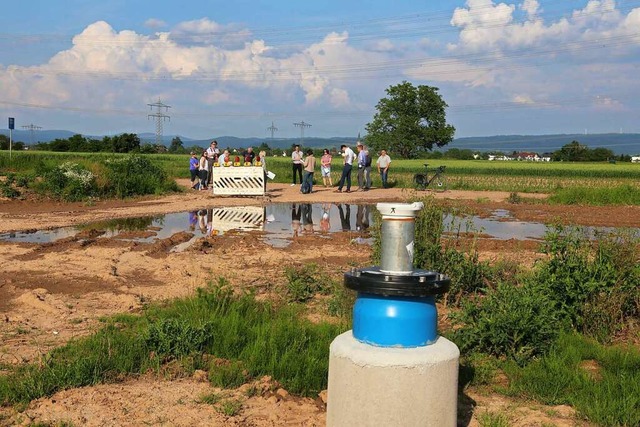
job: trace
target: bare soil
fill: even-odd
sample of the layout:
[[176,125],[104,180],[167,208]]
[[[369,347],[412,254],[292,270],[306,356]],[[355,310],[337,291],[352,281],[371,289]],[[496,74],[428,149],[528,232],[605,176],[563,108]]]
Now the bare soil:
[[[119,239],[82,235],[47,244],[0,243],[0,366],[39,361],[46,351],[98,329],[101,317],[119,313],[137,313],[146,303],[192,295],[197,287],[224,276],[233,286],[252,288],[260,295],[277,299],[284,284],[284,266],[314,262],[338,280],[345,269],[369,263],[370,247],[351,243],[357,232],[333,233],[329,239],[310,235],[291,236],[291,243],[286,249],[274,248],[249,233],[231,233],[203,238],[185,252],[170,252],[172,247],[192,237],[182,231],[166,239],[150,243],[136,243]],[[236,390],[218,390],[211,387],[201,373],[188,378],[160,378],[151,375],[112,384],[61,391],[53,396],[32,401],[27,408],[0,408],[0,425],[70,422],[74,425],[101,426],[168,425],[317,426],[325,424],[325,395],[310,399],[291,396],[270,378],[256,380],[257,394],[248,398],[246,385]],[[401,189],[375,189],[365,192],[337,193],[321,187],[309,195],[300,194],[297,187],[273,183],[265,197],[214,197],[211,193],[186,190],[188,182],[183,179],[184,193],[122,201],[101,201],[93,203],[62,203],[39,200],[12,201],[0,199],[0,232],[53,228],[117,218],[148,216],[218,206],[262,205],[273,202],[296,203],[372,203],[386,201],[404,201],[415,196],[415,192]],[[640,207],[606,207],[554,206],[538,203],[545,195],[530,196],[528,203],[508,204],[509,193],[493,192],[449,191],[445,193],[431,193],[437,200],[465,208],[479,215],[488,215],[496,209],[508,209],[517,220],[603,226],[640,226]],[[506,413],[515,425],[588,425],[577,419],[572,408],[546,406],[514,400],[469,388],[460,401],[460,425],[478,425],[478,416],[488,411]],[[513,240],[481,240],[480,250],[484,260],[508,260],[529,265],[539,256],[536,251],[538,242]],[[200,396],[212,392],[240,401],[243,406],[237,415],[223,415],[218,406],[200,402]]]

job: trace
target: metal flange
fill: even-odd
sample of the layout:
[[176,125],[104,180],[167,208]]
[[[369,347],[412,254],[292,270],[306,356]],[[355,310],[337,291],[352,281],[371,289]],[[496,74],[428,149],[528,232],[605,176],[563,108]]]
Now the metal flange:
[[440,273],[420,269],[414,270],[409,274],[396,275],[382,272],[379,267],[373,266],[360,269],[354,269],[344,274],[344,283],[347,288],[363,293],[387,296],[422,297],[437,295],[442,294],[448,291],[450,286],[450,278]]

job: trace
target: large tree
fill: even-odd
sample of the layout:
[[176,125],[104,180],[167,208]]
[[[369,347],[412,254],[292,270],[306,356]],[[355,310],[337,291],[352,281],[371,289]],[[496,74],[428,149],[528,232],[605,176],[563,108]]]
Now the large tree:
[[397,85],[391,86],[386,90],[387,96],[379,101],[376,107],[377,111],[372,122],[366,125],[367,134],[365,138],[366,143],[374,150],[385,149],[404,158],[414,157],[421,151],[432,150],[433,146],[442,147],[452,141],[455,131],[454,127],[446,123],[446,115],[445,110],[448,106],[438,92],[439,88],[423,85],[415,86],[408,82],[404,81]]

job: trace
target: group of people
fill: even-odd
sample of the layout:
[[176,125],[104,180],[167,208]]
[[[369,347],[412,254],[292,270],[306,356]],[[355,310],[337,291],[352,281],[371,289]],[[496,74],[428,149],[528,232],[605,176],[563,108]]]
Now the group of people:
[[[352,183],[351,178],[354,162],[358,169],[357,179],[359,190],[368,191],[371,187],[371,179],[372,157],[367,148],[359,141],[356,146],[357,154],[348,146],[343,144],[340,149],[343,160],[342,174],[335,192],[341,192],[346,185],[345,192],[350,192]],[[296,186],[296,177],[298,177],[301,185],[301,192],[305,193],[312,192],[313,186],[313,178],[316,161],[311,149],[307,150],[305,157],[297,144],[291,154],[292,166],[292,186]],[[324,187],[333,187],[331,175],[331,167],[332,157],[328,149],[324,149],[320,162],[320,169]],[[383,189],[388,187],[388,172],[391,160],[386,151],[382,149],[376,162],[377,170],[380,175]]]
[[251,146],[241,154],[243,156],[237,155],[232,159],[228,149],[222,151],[218,148],[218,144],[215,140],[210,143],[210,147],[203,151],[199,157],[195,152],[191,152],[190,165],[191,188],[198,190],[207,190],[212,181],[212,172],[214,167],[247,166],[262,166],[266,177],[266,151],[261,151],[256,155]]

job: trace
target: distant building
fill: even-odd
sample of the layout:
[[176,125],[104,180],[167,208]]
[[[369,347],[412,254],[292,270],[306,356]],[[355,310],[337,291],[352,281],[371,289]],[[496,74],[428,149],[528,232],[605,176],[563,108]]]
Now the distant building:
[[536,153],[534,152],[518,152],[520,153],[516,153],[515,158],[516,160],[523,161],[541,161],[542,158]]
[[514,159],[510,157],[505,155],[488,155],[488,160],[491,161],[509,161]]
[[638,156],[632,156],[631,158],[631,162],[634,163],[640,163],[640,155]]

